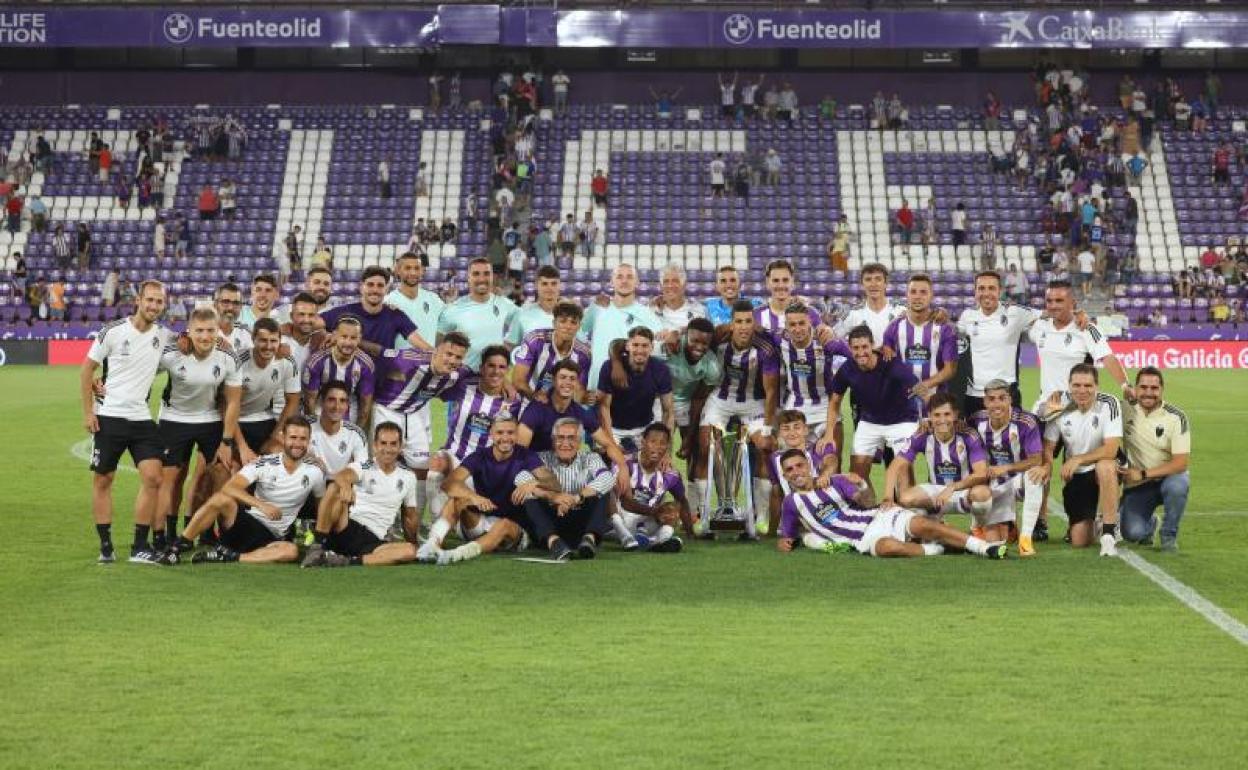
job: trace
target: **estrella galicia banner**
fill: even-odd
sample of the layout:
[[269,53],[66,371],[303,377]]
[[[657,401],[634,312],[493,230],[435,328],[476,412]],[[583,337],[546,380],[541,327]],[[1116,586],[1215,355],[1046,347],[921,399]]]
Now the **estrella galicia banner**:
[[30,6],[0,8],[0,47],[433,47],[439,44],[586,47],[671,48],[1248,48],[1248,12],[1229,10],[1140,11],[1134,10],[907,11],[799,10],[571,10],[507,8],[489,4],[446,5],[433,8],[338,9],[321,7],[248,9],[189,4],[173,7],[64,7]]

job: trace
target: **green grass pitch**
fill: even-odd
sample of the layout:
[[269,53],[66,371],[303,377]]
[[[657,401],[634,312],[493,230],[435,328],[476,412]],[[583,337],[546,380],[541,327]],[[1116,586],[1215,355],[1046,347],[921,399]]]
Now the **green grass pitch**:
[[[145,568],[129,565],[96,566],[86,463],[71,450],[82,439],[74,369],[0,368],[0,523],[0,768],[553,767],[1243,767],[1248,750],[1248,650],[1125,564],[1049,543],[1035,560],[991,563],[964,556],[892,562],[802,552],[786,556],[760,545],[694,544],[679,556],[626,555],[610,547],[596,562],[549,566],[490,556],[462,566],[302,571],[293,566]],[[1178,554],[1142,553],[1242,622],[1248,622],[1248,519],[1242,462],[1248,425],[1248,375],[1242,372],[1172,373],[1168,395],[1191,416],[1195,437],[1193,494]],[[120,472],[115,540],[128,542],[135,475]]]

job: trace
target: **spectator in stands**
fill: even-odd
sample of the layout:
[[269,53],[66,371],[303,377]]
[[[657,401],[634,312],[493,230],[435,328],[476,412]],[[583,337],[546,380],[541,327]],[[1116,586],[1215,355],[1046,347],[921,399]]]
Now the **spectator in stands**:
[[996,270],[996,265],[998,238],[994,226],[990,223],[984,223],[980,237],[981,255],[981,270]]
[[98,133],[93,131],[89,134],[88,147],[88,165],[93,174],[98,174],[100,164],[99,159],[100,153],[103,148],[103,143]]
[[187,318],[187,308],[181,297],[176,297],[172,291],[167,291],[166,320],[171,323],[179,323],[184,322]]
[[28,286],[27,291],[26,300],[31,312],[32,319],[46,319],[48,314],[46,301],[47,295],[47,282],[44,276],[40,275],[35,283]]
[[66,292],[66,286],[62,275],[58,275],[51,284],[47,287],[46,302],[48,309],[48,319],[54,321],[65,321],[66,317],[67,303],[65,298]]
[[649,90],[655,105],[656,113],[659,118],[666,120],[672,117],[674,101],[676,99],[683,87],[679,87],[672,91],[662,90],[656,92],[652,86]]
[[1174,103],[1173,110],[1176,130],[1186,131],[1191,129],[1192,107],[1185,99],[1181,97]]
[[539,268],[554,265],[552,241],[551,233],[549,228],[538,225],[533,228],[534,232],[531,235],[531,241],[534,257]]
[[1026,305],[1028,299],[1029,287],[1027,276],[1019,267],[1018,263],[1011,263],[1004,277],[1004,287],[1007,295],[1012,303],[1018,305]]
[[888,125],[890,128],[897,129],[904,128],[907,122],[907,111],[899,97],[898,93],[894,92],[887,105],[886,110]]
[[152,204],[152,192],[151,171],[140,174],[138,180],[137,187],[138,205],[141,210]]
[[118,206],[124,210],[128,209],[133,193],[132,186],[130,181],[124,172],[118,175],[114,183],[114,189],[117,200]]
[[163,217],[157,215],[153,228],[153,254],[157,259],[162,260],[167,257],[168,231]]
[[938,216],[936,203],[934,197],[929,197],[928,201],[925,207],[922,223],[921,242],[925,256],[930,246],[938,243],[937,225],[938,221]]
[[914,213],[909,207],[908,200],[903,199],[900,207],[896,213],[895,218],[896,223],[900,236],[901,244],[908,245],[911,243],[915,221]]
[[218,192],[220,212],[223,217],[228,220],[234,220],[237,208],[237,188],[235,183],[232,179],[226,178],[221,184]]
[[768,148],[764,162],[765,174],[764,178],[766,186],[773,187],[779,185],[782,167],[782,160],[774,148]]
[[831,122],[835,119],[837,104],[836,100],[830,95],[825,94],[819,103],[819,115],[821,119]]
[[419,163],[415,179],[415,194],[417,198],[429,197],[429,183],[428,178],[427,163],[423,161]]
[[1001,103],[993,91],[988,91],[986,95],[983,109],[984,123],[984,128],[988,130],[999,130],[1000,126],[1000,116],[1002,109]]
[[444,244],[454,242],[458,232],[458,227],[451,218],[447,217],[443,221],[439,230],[440,238],[440,242]]
[[57,222],[52,237],[52,247],[57,267],[61,270],[68,270],[72,264],[74,251],[72,238],[65,231],[63,224]]
[[1139,208],[1137,200],[1131,195],[1129,191],[1124,191],[1123,217],[1126,234],[1134,236],[1139,218]]
[[768,85],[763,97],[762,113],[764,118],[769,121],[774,120],[778,112],[780,100],[780,95],[775,82]]
[[950,215],[952,241],[955,251],[960,246],[966,244],[967,216],[965,204],[958,201]]
[[81,272],[89,269],[92,256],[92,236],[87,224],[80,222],[77,227],[75,243],[78,268]]
[[455,71],[448,82],[448,109],[453,112],[460,110],[462,106],[462,82],[460,72]]
[[785,82],[778,96],[777,113],[778,119],[785,120],[791,127],[800,116],[798,97],[790,82]]
[[17,233],[20,231],[24,198],[15,190],[5,203],[5,209],[7,217],[7,226],[10,233]]
[[877,90],[871,99],[870,118],[876,127],[883,131],[887,126],[888,121],[887,114],[888,103],[881,90]]
[[1202,134],[1208,129],[1208,113],[1206,105],[1202,98],[1198,96],[1191,101],[1191,129],[1194,134]]
[[284,241],[286,261],[288,264],[288,269],[283,272],[283,284],[286,276],[292,271],[301,269],[302,265],[302,230],[299,225],[295,225],[290,230]]
[[1049,275],[1049,281],[1064,281],[1069,279],[1070,275],[1070,260],[1069,255],[1066,249],[1063,247],[1056,250],[1053,257],[1051,271]]
[[563,115],[567,112],[570,81],[569,76],[561,69],[555,72],[551,79],[551,83],[554,97],[553,104],[556,114]]
[[28,275],[28,267],[21,251],[14,251],[12,256],[13,260],[13,268],[10,273],[10,280],[13,291],[16,297],[20,298],[24,298],[26,294]]
[[507,253],[507,276],[512,285],[511,296],[523,295],[524,275],[528,255],[522,243],[518,241]]
[[735,115],[736,109],[736,96],[735,91],[738,79],[738,74],[734,72],[731,80],[726,80],[722,72],[718,74],[718,85],[721,93],[720,96],[721,114],[726,118],[731,118]]
[[1186,270],[1181,270],[1174,279],[1173,286],[1177,297],[1181,299],[1192,299],[1193,293],[1193,288],[1190,273]]
[[1214,151],[1212,163],[1213,167],[1213,180],[1215,185],[1230,184],[1230,167],[1232,154],[1230,145],[1226,142],[1221,142]]
[[847,215],[842,212],[835,227],[833,236],[828,245],[827,250],[832,272],[848,272],[848,262],[851,234]]
[[759,111],[757,95],[759,90],[765,81],[765,74],[760,74],[757,81],[751,81],[747,79],[742,85],[741,90],[741,113],[745,118],[752,119],[757,117]]
[[1075,259],[1075,265],[1077,269],[1077,283],[1082,297],[1086,298],[1091,290],[1097,262],[1095,254],[1086,246],[1080,250]]
[[200,219],[205,221],[217,219],[220,208],[220,201],[216,191],[210,184],[206,184],[202,187],[198,196],[197,207]]
[[29,208],[32,230],[37,233],[46,233],[48,208],[38,195],[33,195],[29,204]]
[[173,226],[175,247],[174,252],[175,259],[185,259],[191,255],[193,246],[193,235],[191,221],[179,211],[175,217],[175,221]]
[[377,177],[379,188],[379,194],[382,199],[388,199],[392,196],[392,191],[390,175],[390,167],[388,158],[384,157],[378,162],[377,171]]
[[1222,296],[1217,296],[1212,300],[1209,312],[1210,320],[1216,324],[1224,323],[1229,321],[1231,317],[1231,311],[1226,299]]
[[101,302],[104,307],[112,307],[117,303],[119,296],[119,285],[120,277],[117,269],[111,269],[108,273],[102,285],[100,296]]
[[742,200],[745,205],[749,205],[750,196],[753,174],[752,170],[747,160],[744,158],[737,163],[732,172],[733,190],[734,195]]
[[1120,274],[1122,282],[1127,285],[1131,285],[1134,281],[1138,266],[1137,256],[1133,247],[1127,247],[1126,252],[1123,254],[1120,266]]
[[1221,262],[1221,257],[1213,244],[1210,244],[1201,255],[1200,260],[1200,265],[1202,269],[1211,270],[1217,266]]
[[1137,152],[1127,160],[1126,165],[1128,171],[1131,185],[1139,186],[1142,175],[1149,164],[1141,152]]
[[331,249],[323,236],[318,236],[316,245],[310,259],[310,267],[321,267],[331,271],[333,270],[333,254]]
[[607,207],[609,183],[607,177],[601,169],[596,169],[591,182],[591,192],[595,206]]
[[112,165],[112,154],[109,144],[104,143],[99,154],[99,161],[98,178],[101,183],[108,183]]
[[594,247],[598,240],[599,230],[597,223],[593,220],[593,210],[591,209],[585,212],[583,221],[579,225],[578,237],[581,245],[583,255],[587,258],[592,256]]
[[727,167],[722,153],[717,153],[713,160],[709,163],[709,170],[711,191],[713,198],[721,198],[725,195]]
[[151,187],[151,198],[152,206],[158,210],[163,209],[164,199],[165,173],[162,166],[154,166],[149,176]]
[[36,136],[35,145],[35,158],[34,163],[36,168],[42,172],[49,173],[52,169],[53,151],[50,144],[41,132]]
[[443,78],[439,73],[435,71],[428,77],[429,91],[429,108],[431,112],[435,114],[440,111],[442,102],[441,85]]

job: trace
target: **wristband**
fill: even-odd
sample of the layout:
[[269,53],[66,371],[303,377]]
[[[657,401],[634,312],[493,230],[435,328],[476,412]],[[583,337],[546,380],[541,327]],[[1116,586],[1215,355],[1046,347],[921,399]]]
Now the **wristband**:
[[227,447],[232,449],[236,446],[236,442],[234,438],[223,438],[222,443]]

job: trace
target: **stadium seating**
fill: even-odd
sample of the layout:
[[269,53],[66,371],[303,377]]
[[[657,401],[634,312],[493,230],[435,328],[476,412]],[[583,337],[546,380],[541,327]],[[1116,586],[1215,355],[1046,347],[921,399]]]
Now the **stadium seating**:
[[[1011,179],[991,173],[986,152],[1009,144],[1010,120],[997,132],[984,131],[974,110],[935,105],[912,108],[908,131],[872,131],[862,106],[844,105],[832,123],[808,114],[795,125],[727,121],[709,105],[661,120],[649,106],[585,105],[539,124],[533,213],[547,219],[590,209],[589,179],[598,167],[611,175],[610,206],[595,212],[603,233],[591,254],[559,259],[569,294],[585,298],[603,289],[609,268],[623,260],[637,263],[650,292],[657,286],[657,271],[670,260],[687,267],[693,297],[712,295],[715,267],[729,262],[746,271],[746,284],[759,286],[764,262],[784,256],[799,266],[799,293],[842,301],[857,295],[853,268],[877,259],[899,272],[930,271],[964,302],[966,281],[977,266],[979,226],[991,221],[999,234],[1004,263],[1020,262],[1037,282],[1035,253],[1042,240],[1035,226],[1044,202],[1035,191],[1017,192]],[[307,254],[320,234],[334,247],[339,294],[354,295],[354,275],[370,264],[388,265],[402,248],[416,219],[460,218],[465,194],[476,195],[485,211],[491,175],[488,125],[479,114],[430,115],[405,107],[212,107],[211,114],[235,116],[250,135],[243,161],[194,162],[176,151],[166,159],[166,215],[179,210],[193,217],[195,252],[186,262],[159,261],[151,252],[154,210],[120,209],[108,186],[89,173],[84,150],[90,131],[100,131],[124,167],[133,160],[132,132],[139,124],[163,116],[175,130],[208,108],[22,108],[7,110],[0,146],[18,153],[34,130],[43,130],[57,152],[55,170],[35,176],[29,190],[50,205],[52,222],[89,223],[97,255],[90,273],[68,275],[72,320],[97,320],[101,312],[93,306],[106,270],[119,267],[130,278],[158,276],[183,300],[201,300],[230,275],[243,282],[259,271],[271,271],[290,226],[301,225]],[[1195,261],[1196,249],[1240,234],[1238,188],[1209,193],[1209,156],[1218,138],[1229,135],[1244,111],[1224,108],[1205,137],[1161,130],[1137,196],[1142,214],[1137,232],[1110,235],[1109,246],[1137,246],[1143,279],[1121,290],[1125,307],[1176,310],[1167,275]],[[732,163],[775,147],[785,166],[779,187],[755,187],[749,201],[710,198],[708,162],[719,151]],[[939,202],[941,243],[928,250],[891,244],[888,221],[903,196],[919,209],[930,194]],[[462,230],[455,243],[430,248],[433,281],[459,280],[468,259],[486,251],[481,227]],[[49,235],[29,232],[25,223],[21,233],[0,233],[5,270],[15,249],[26,253],[31,277],[55,274]],[[239,218],[201,223],[194,214],[198,190],[229,177],[239,184]],[[830,274],[824,253],[833,222],[844,211],[856,236],[849,276]],[[958,200],[967,202],[972,246],[955,254],[948,233],[948,211]],[[377,193],[376,168],[382,158],[389,159],[395,194],[383,201]],[[3,292],[0,322],[27,319],[29,310]],[[419,163],[426,162],[430,195],[416,199],[413,180]],[[1111,191],[1112,206],[1121,204],[1121,191]]]

